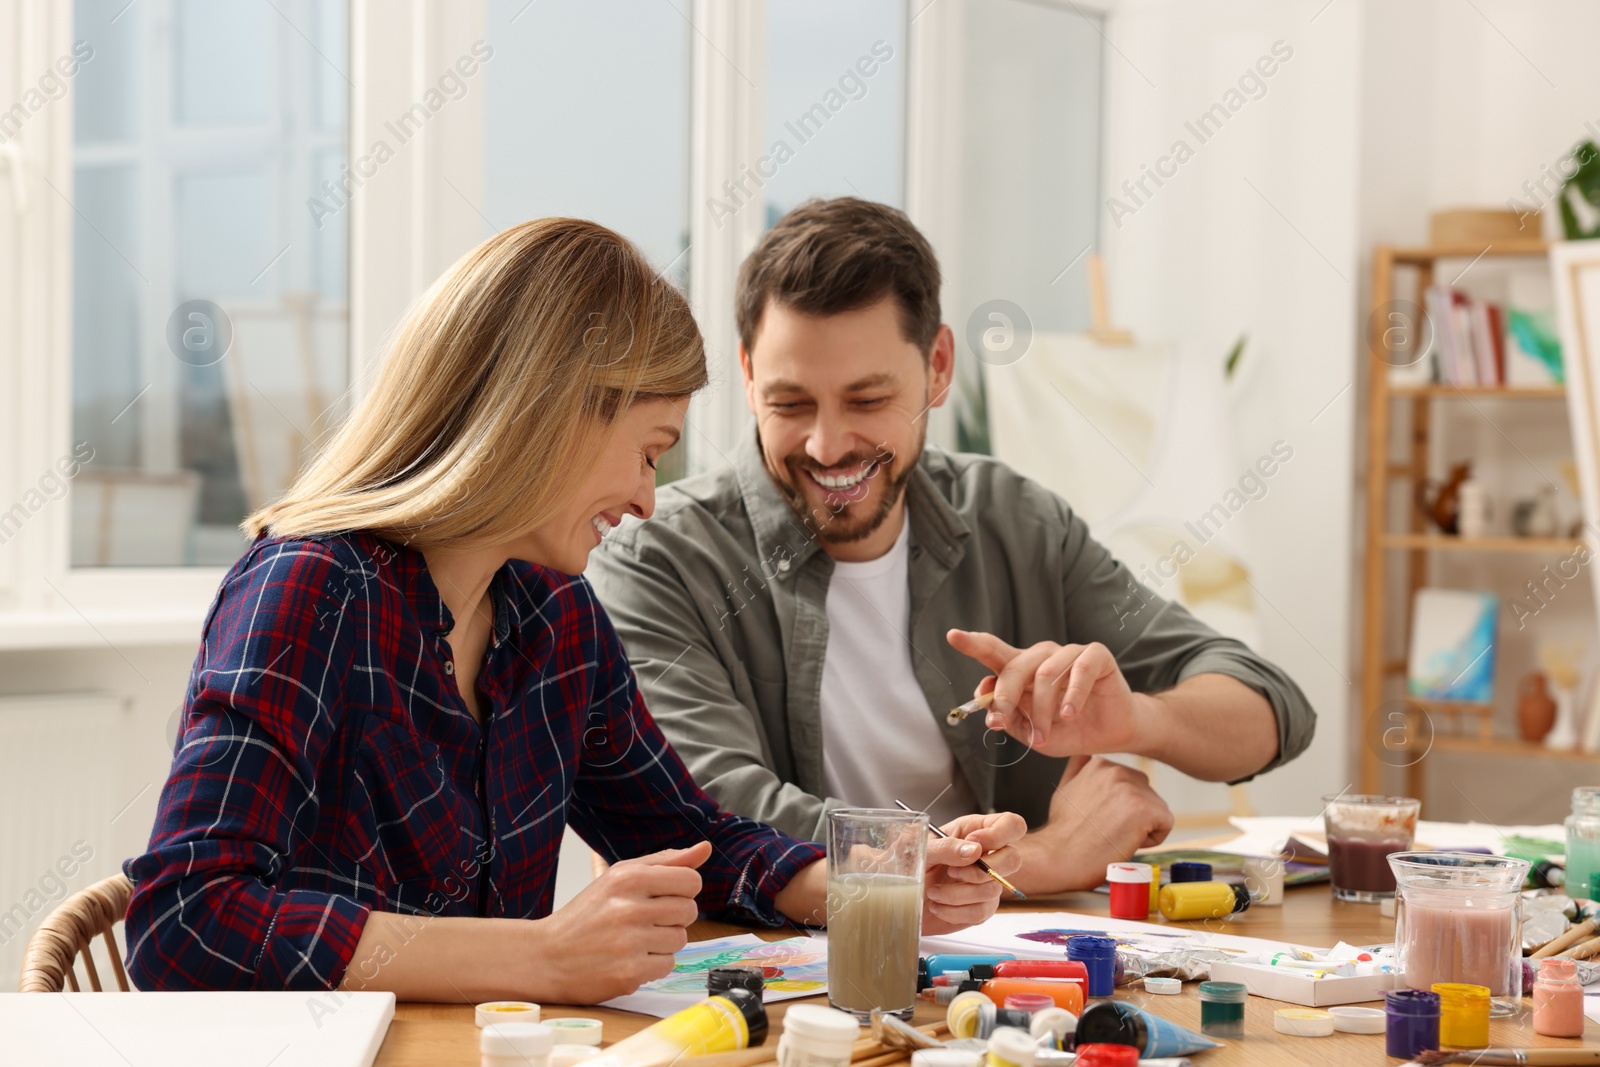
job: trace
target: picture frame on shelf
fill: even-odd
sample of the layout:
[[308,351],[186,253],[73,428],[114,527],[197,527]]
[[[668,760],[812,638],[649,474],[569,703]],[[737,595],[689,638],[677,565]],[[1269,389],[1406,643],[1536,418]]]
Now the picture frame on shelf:
[[1556,318],[1563,355],[1567,401],[1574,443],[1582,516],[1580,539],[1588,551],[1584,563],[1600,606],[1600,568],[1591,565],[1600,551],[1600,240],[1557,242],[1550,247],[1549,259],[1555,298]]

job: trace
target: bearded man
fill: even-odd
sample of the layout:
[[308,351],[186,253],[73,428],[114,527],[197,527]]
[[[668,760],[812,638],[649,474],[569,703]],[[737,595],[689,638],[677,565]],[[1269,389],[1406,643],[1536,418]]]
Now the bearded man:
[[[1313,737],[1315,716],[1300,688],[1276,666],[1147,589],[1099,543],[1065,501],[990,457],[948,453],[925,444],[928,411],[946,402],[956,345],[939,309],[940,272],[931,247],[903,213],[881,204],[841,197],[807,202],[780,219],[741,266],[736,303],[743,383],[756,426],[727,467],[664,487],[652,522],[627,523],[606,538],[587,571],[619,631],[652,712],[700,785],[725,807],[800,837],[826,842],[827,812],[840,806],[890,807],[899,798],[941,823],[970,812],[1017,811],[1035,828],[1018,845],[1024,864],[1012,880],[1029,895],[1094,886],[1107,866],[1165,838],[1173,815],[1143,774],[1100,754],[1143,754],[1207,781],[1242,781],[1301,754]],[[988,712],[951,724],[946,712],[976,695],[992,695]]]

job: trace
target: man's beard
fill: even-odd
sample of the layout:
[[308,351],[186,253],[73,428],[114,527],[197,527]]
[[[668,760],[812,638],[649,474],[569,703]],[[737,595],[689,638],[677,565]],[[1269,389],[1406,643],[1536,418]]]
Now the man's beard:
[[901,498],[920,457],[925,441],[925,431],[917,443],[914,453],[896,469],[895,463],[901,458],[891,453],[885,458],[882,450],[869,454],[854,454],[831,466],[836,470],[876,461],[878,466],[860,484],[868,485],[880,478],[888,477],[880,499],[869,514],[858,517],[850,513],[864,504],[871,491],[859,501],[848,503],[836,510],[827,503],[813,505],[801,487],[801,479],[811,480],[804,472],[824,470],[802,455],[786,457],[783,463],[789,480],[774,479],[782,496],[822,544],[846,544],[867,539],[884,524]]

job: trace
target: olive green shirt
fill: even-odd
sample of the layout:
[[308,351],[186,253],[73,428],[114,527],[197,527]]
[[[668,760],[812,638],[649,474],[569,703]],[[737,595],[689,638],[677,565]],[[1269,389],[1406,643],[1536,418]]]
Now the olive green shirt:
[[[770,480],[753,433],[728,468],[674,483],[660,490],[655,517],[646,522],[628,520],[592,555],[587,573],[623,640],[649,709],[700,785],[725,807],[802,838],[826,841],[826,813],[849,799],[825,798],[819,698],[828,633],[825,601],[834,563]],[[913,672],[962,772],[985,811],[1014,810],[1034,826],[1043,824],[1066,760],[1042,755],[986,727],[980,714],[952,728],[944,721],[948,709],[967,700],[988,670],[949,647],[944,634],[952,628],[991,632],[1018,648],[1042,641],[1106,644],[1134,692],[1160,692],[1196,674],[1220,672],[1263,694],[1276,714],[1279,742],[1276,766],[1300,754],[1312,740],[1316,714],[1290,677],[1237,640],[1220,636],[1181,607],[1152,593],[1090,536],[1086,524],[1062,499],[990,457],[948,453],[929,447],[908,481],[910,638]]]

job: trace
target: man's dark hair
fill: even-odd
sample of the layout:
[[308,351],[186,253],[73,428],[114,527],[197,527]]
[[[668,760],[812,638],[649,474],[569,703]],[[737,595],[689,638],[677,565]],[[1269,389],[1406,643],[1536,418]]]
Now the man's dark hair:
[[769,298],[786,307],[812,316],[827,316],[864,308],[890,295],[899,306],[903,336],[928,355],[940,325],[940,271],[931,246],[903,212],[889,206],[852,197],[809,200],[787,213],[768,231],[741,266],[736,287],[736,322],[742,346],[749,354]]

